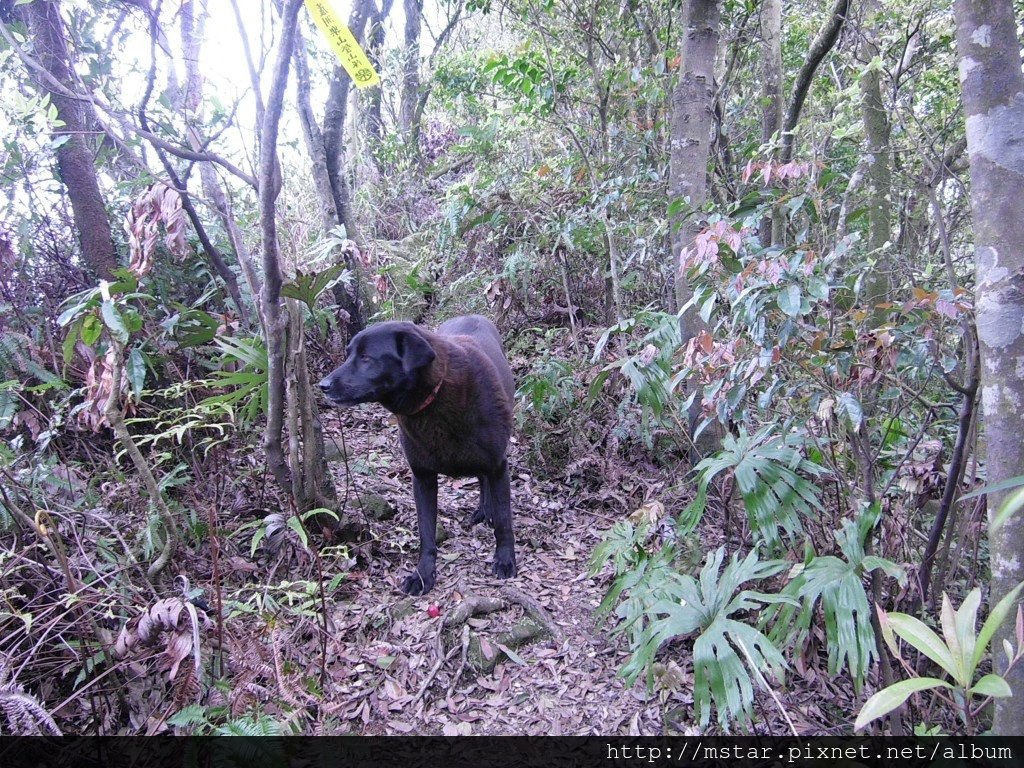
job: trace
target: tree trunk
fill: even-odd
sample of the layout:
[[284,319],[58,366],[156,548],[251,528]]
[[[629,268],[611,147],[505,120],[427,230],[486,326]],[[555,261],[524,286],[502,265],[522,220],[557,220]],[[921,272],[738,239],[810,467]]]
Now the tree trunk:
[[[302,311],[293,299],[283,305],[281,294],[282,279],[277,238],[275,200],[278,192],[271,180],[277,176],[276,143],[284,93],[291,57],[297,58],[301,93],[305,50],[295,55],[297,31],[296,15],[303,0],[291,0],[283,13],[284,26],[262,128],[259,195],[264,279],[261,309],[268,356],[268,403],[267,424],[264,442],[269,468],[298,513],[321,507],[338,510],[338,498],[326,464],[323,438],[315,407],[304,348]],[[286,415],[289,428],[289,451],[286,459],[283,438]]]
[[[52,88],[43,76],[38,82],[40,88],[48,93],[64,125],[62,132],[68,140],[56,150],[59,175],[68,192],[83,259],[90,272],[101,278],[110,279],[118,263],[109,220],[101,193],[93,160],[94,151],[85,139],[90,129],[90,108],[87,102],[74,100]],[[21,13],[31,32],[38,60],[47,73],[59,84],[72,91],[80,90],[77,85],[58,5],[54,0],[36,0],[21,7]]]
[[877,0],[869,0],[864,5],[864,21],[862,32],[861,58],[867,62],[867,69],[860,78],[862,119],[864,125],[866,148],[866,186],[868,198],[868,250],[875,260],[875,265],[864,279],[864,302],[877,327],[888,314],[876,306],[890,299],[891,285],[891,242],[892,177],[889,141],[890,129],[887,112],[881,93],[881,73],[879,68],[871,66],[873,59],[878,56],[877,31],[871,18],[878,10]]
[[301,511],[321,507],[340,512],[337,494],[327,463],[322,430],[314,399],[305,347],[302,307],[297,300],[287,299],[286,304],[291,321],[289,336],[290,397],[289,410],[296,413],[297,428],[293,434],[293,439],[301,439],[301,454],[292,464],[292,475],[296,483],[297,505]]
[[[669,183],[669,200],[688,200],[681,217],[671,222],[671,263],[675,273],[675,296],[680,310],[692,300],[693,292],[680,263],[681,251],[692,246],[705,223],[700,211],[708,197],[708,165],[713,123],[714,71],[720,32],[720,8],[718,0],[685,0],[682,34],[680,74],[672,96]],[[684,344],[707,327],[695,306],[691,306],[680,315],[680,329]],[[719,449],[720,435],[710,427],[702,433],[704,439],[693,447],[692,460]],[[694,433],[700,411],[700,396],[695,398],[688,415],[690,434]]]
[[[672,116],[670,146],[669,200],[688,199],[683,211],[697,214],[673,221],[672,258],[676,276],[675,287],[678,306],[683,307],[692,297],[692,290],[678,262],[681,250],[690,246],[703,227],[703,220],[698,211],[706,201],[708,186],[707,173],[713,121],[714,69],[719,38],[720,8],[717,0],[687,0],[682,35],[680,75],[672,96]],[[681,317],[684,342],[706,327],[694,307]]]
[[296,71],[296,97],[302,130],[310,160],[312,176],[320,206],[320,224],[325,233],[337,226],[340,222],[336,201],[333,193],[324,141],[324,137],[313,111],[311,97],[311,84],[307,52],[301,32],[297,31],[294,55]]
[[[954,7],[959,68],[965,109],[974,224],[977,327],[980,345],[984,437],[982,443],[989,485],[1024,474],[1024,378],[1020,373],[1024,350],[1024,219],[1019,212],[1024,195],[1024,155],[1021,151],[1020,131],[1024,121],[1024,82],[1013,0],[955,0]],[[1024,515],[1019,509],[999,528],[990,525],[991,585],[990,604],[994,604],[1024,579]],[[1006,675],[1014,697],[996,699],[993,732],[998,735],[1018,735],[1024,722],[1024,665],[1018,664]],[[1003,639],[1013,642],[1014,629],[1011,621],[997,632],[992,645],[996,672],[1005,673],[1007,661],[1002,650]],[[987,495],[990,522],[1010,491],[1000,491]]]
[[[767,146],[778,139],[777,135],[782,123],[783,99],[782,93],[783,85],[781,39],[782,0],[764,0],[761,9],[761,34],[763,43],[761,73],[762,77],[762,144]],[[773,227],[781,232],[783,224],[781,213],[777,213],[772,217],[767,217],[761,222],[759,231],[761,242],[766,246],[772,244]],[[777,149],[774,145],[770,152],[771,157],[777,156]]]
[[[344,131],[348,113],[348,101],[351,88],[351,79],[341,67],[335,66],[332,74],[327,101],[325,106],[322,136],[324,158],[338,222],[345,227],[347,238],[354,240],[362,251],[366,247],[358,231],[352,206],[352,194],[345,170]],[[351,257],[345,264],[354,277],[349,287],[339,283],[335,287],[336,301],[348,315],[346,326],[349,336],[353,336],[365,327],[362,305],[362,282],[359,264]],[[362,41],[367,20],[373,13],[372,0],[356,0],[349,19],[349,28],[357,40]],[[300,112],[307,109],[300,107]]]
[[264,443],[269,469],[288,500],[294,499],[292,480],[283,447],[283,427],[286,410],[285,389],[287,313],[282,312],[281,289],[282,285],[276,217],[276,199],[281,188],[273,182],[279,175],[277,153],[277,137],[296,30],[296,18],[303,0],[289,0],[282,14],[284,23],[263,121],[259,163],[259,200],[264,278],[261,306],[268,358],[268,409]]
[[781,127],[783,103],[782,92],[783,87],[781,37],[782,0],[764,0],[761,9],[761,33],[763,42],[762,75],[762,142],[767,144]]
[[[423,0],[403,0],[405,15],[405,27],[404,32],[405,48],[403,52],[404,66],[399,118],[401,134],[407,139],[412,138],[420,87],[420,37]],[[411,147],[413,154],[418,157],[418,147]]]
[[[382,112],[382,88],[377,87],[365,90],[361,96],[363,107],[368,153],[371,164],[378,175],[383,172],[377,155],[384,130]],[[384,0],[379,11],[372,9],[372,16],[369,20],[369,29],[367,35],[367,55],[376,71],[381,72],[381,57],[384,51],[385,35],[385,24],[390,14],[394,0]]]

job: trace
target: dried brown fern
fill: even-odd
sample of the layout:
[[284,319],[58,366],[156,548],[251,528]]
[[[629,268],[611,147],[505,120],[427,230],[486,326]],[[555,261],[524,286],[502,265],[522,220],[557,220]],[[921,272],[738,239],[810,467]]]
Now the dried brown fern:
[[[63,734],[47,710],[39,703],[35,697],[25,692],[22,686],[12,683],[0,684],[0,710],[6,718],[9,728],[7,735],[25,736],[50,735],[59,736]],[[0,735],[5,734],[5,729],[0,726]]]
[[138,646],[154,647],[164,644],[160,671],[167,671],[169,680],[174,682],[182,661],[192,655],[194,659],[193,670],[197,678],[200,667],[200,631],[212,628],[213,624],[205,612],[180,597],[160,599],[147,610],[126,624],[115,643],[114,658],[125,658]]

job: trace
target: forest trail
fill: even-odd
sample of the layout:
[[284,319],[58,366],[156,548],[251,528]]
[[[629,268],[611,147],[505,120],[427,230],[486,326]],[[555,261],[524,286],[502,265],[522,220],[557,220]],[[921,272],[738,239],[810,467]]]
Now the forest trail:
[[[342,733],[381,734],[556,735],[663,732],[657,696],[647,696],[641,683],[629,689],[615,673],[626,657],[625,645],[598,627],[594,612],[606,588],[587,574],[590,555],[613,518],[578,507],[560,484],[539,482],[526,470],[518,444],[512,450],[512,495],[519,575],[506,582],[490,576],[494,544],[492,531],[484,526],[465,529],[462,520],[475,509],[478,497],[477,481],[442,478],[439,490],[439,518],[448,537],[439,546],[437,585],[426,597],[406,598],[398,590],[399,581],[415,564],[418,548],[410,474],[398,445],[397,428],[383,410],[373,407],[324,415],[326,440],[343,441],[348,451],[348,486],[342,462],[338,493],[349,495],[348,508],[360,510],[359,499],[381,496],[398,512],[389,521],[366,518],[373,538],[358,558],[358,566],[332,599],[328,673],[333,684],[324,697],[336,707]],[[465,657],[459,626],[444,631],[444,618],[467,598],[500,599],[506,586],[533,599],[553,618],[562,638],[540,637],[501,659],[492,672],[480,672]],[[465,626],[495,646],[497,635],[517,623],[525,611],[511,602],[503,610],[470,619]],[[431,604],[440,610],[432,617]]]
[[[334,464],[338,491],[355,518],[369,525],[370,540],[353,548],[356,564],[329,601],[328,687],[324,698],[338,721],[338,733],[453,735],[699,735],[719,732],[714,722],[700,728],[693,707],[693,671],[687,642],[659,654],[665,687],[648,692],[642,679],[630,687],[616,674],[629,657],[627,638],[609,633],[616,617],[601,625],[595,612],[609,586],[607,575],[589,576],[590,557],[605,532],[643,500],[662,498],[670,509],[683,503],[671,473],[641,462],[633,467],[607,462],[597,488],[579,489],[585,482],[541,480],[530,471],[525,437],[514,438],[511,452],[513,512],[519,574],[508,582],[491,577],[494,537],[486,526],[462,527],[478,503],[477,480],[440,478],[438,506],[445,537],[439,537],[437,585],[427,596],[409,598],[398,590],[402,579],[416,564],[418,545],[410,472],[401,451],[394,417],[375,405],[322,413],[326,441],[350,458]],[[860,698],[848,680],[825,672],[823,627],[814,627],[808,642],[808,662],[791,669],[784,686],[776,685],[773,697],[757,692],[758,734],[846,733],[843,713],[854,711]],[[463,651],[460,627],[497,645],[498,636],[522,620],[525,610],[517,603],[446,630],[444,620],[467,600],[502,600],[508,589],[533,599],[553,621],[561,638],[540,637],[500,657],[492,672],[476,669]],[[723,522],[709,516],[700,534],[704,552],[723,543]],[[307,659],[313,665],[320,653],[310,648]],[[373,506],[388,507],[383,520]]]

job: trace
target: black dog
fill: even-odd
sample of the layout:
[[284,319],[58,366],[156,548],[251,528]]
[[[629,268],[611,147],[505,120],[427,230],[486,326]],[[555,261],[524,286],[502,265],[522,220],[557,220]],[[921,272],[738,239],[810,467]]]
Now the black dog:
[[318,384],[332,405],[345,406],[366,402],[378,402],[398,417],[401,444],[413,473],[413,491],[416,504],[421,551],[416,571],[405,580],[402,590],[414,596],[428,592],[436,581],[436,532],[438,474],[455,477],[476,476],[480,484],[480,504],[470,524],[487,521],[495,530],[496,548],[493,572],[501,579],[516,576],[510,496],[510,478],[506,455],[511,432],[514,385],[512,372],[503,353],[497,328],[484,317],[472,315],[450,319],[433,332],[408,322],[384,322],[361,331],[349,343],[346,362]]

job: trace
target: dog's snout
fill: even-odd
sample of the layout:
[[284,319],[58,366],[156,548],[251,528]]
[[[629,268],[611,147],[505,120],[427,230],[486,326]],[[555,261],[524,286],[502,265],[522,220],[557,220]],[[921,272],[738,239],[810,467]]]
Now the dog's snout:
[[326,393],[331,389],[332,383],[330,377],[327,377],[319,382],[318,386],[321,391]]

